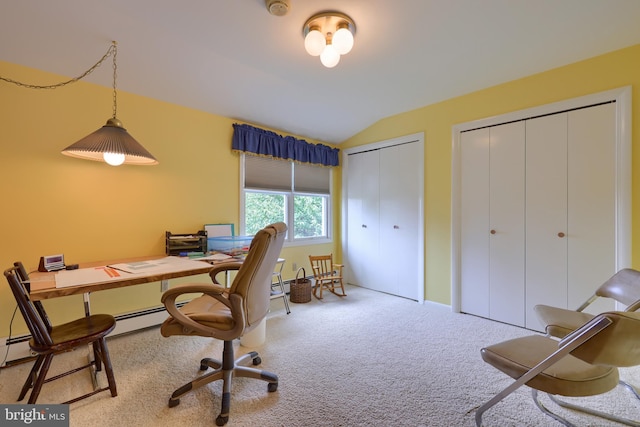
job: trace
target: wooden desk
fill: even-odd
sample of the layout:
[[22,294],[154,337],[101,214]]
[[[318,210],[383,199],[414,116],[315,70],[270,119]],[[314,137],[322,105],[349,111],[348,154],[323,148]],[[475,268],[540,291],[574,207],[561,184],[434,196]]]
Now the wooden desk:
[[[35,301],[52,298],[81,294],[83,295],[85,315],[89,316],[91,312],[90,307],[90,292],[111,289],[159,281],[164,282],[175,278],[208,273],[214,266],[207,262],[198,262],[192,267],[185,268],[182,266],[171,271],[139,273],[129,275],[122,273],[120,277],[78,285],[61,287],[56,287],[55,272],[36,272],[29,275],[31,289],[30,293],[31,299]],[[103,266],[144,261],[158,260],[166,256],[150,256],[109,261],[105,261],[85,263],[80,265],[80,269],[94,268]]]
[[[96,282],[74,286],[56,287],[55,276],[56,272],[35,272],[30,274],[31,289],[30,294],[32,301],[40,300],[65,296],[90,293],[96,291],[111,289],[134,285],[167,280],[175,278],[208,273],[214,267],[209,263],[202,262],[204,265],[188,269],[184,269],[159,273],[139,274],[128,276],[124,274],[119,278],[100,282]],[[164,258],[164,256],[150,256],[146,257],[131,258],[111,261],[103,261],[80,264],[80,268],[91,268],[122,263],[128,263],[142,261],[146,261]]]

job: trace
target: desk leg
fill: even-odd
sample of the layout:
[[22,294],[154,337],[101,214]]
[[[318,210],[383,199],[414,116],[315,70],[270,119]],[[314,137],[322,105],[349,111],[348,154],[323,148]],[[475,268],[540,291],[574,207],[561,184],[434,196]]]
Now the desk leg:
[[91,315],[90,308],[90,292],[86,292],[84,293],[83,294],[83,298],[84,306],[85,316],[88,317]]

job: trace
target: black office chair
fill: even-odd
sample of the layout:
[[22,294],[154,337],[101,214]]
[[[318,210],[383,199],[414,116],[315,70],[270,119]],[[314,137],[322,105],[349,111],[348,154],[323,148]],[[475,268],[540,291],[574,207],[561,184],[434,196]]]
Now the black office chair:
[[[13,267],[3,272],[13,293],[19,308],[32,336],[29,342],[30,350],[37,354],[37,358],[21,391],[17,401],[23,400],[29,390],[33,388],[29,397],[28,404],[35,404],[44,383],[56,380],[84,369],[94,367],[98,372],[104,365],[109,387],[101,388],[62,403],[70,404],[104,391],[110,391],[113,397],[117,396],[116,385],[105,337],[115,328],[115,317],[105,314],[96,314],[56,326],[52,326],[41,303],[32,301],[27,290],[28,276],[21,262],[16,262]],[[93,344],[94,356],[92,361],[85,365],[60,374],[50,378],[46,376],[54,356],[81,346],[87,346]]]

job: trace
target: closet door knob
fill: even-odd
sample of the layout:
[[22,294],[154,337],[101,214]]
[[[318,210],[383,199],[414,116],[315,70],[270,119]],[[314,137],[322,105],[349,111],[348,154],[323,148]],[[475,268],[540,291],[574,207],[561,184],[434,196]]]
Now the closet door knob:
[[496,230],[492,229],[491,231],[490,229],[490,234],[496,234]]
[[394,229],[398,229],[401,228],[397,225],[394,225],[393,227]]
[[367,225],[366,224],[362,224],[361,228],[362,227],[363,228],[367,228]]
[[559,238],[561,238],[565,237],[565,233],[561,232],[560,232],[557,234]]

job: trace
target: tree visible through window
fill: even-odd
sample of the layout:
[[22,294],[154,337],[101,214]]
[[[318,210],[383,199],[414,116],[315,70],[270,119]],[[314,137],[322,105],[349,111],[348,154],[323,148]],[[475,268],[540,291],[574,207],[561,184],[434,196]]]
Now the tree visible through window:
[[306,196],[294,195],[294,224],[295,238],[302,238],[317,237],[321,236],[326,237],[325,212],[325,198],[320,196]]
[[245,232],[249,235],[253,235],[265,226],[272,223],[279,222],[286,222],[285,214],[286,210],[286,204],[285,202],[286,196],[277,194],[272,194],[260,192],[251,192],[247,191],[245,194]]

